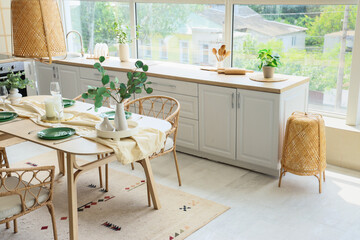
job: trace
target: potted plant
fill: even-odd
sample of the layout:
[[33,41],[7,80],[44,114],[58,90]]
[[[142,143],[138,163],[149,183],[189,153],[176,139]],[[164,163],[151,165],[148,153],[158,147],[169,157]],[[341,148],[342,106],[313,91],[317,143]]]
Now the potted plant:
[[[115,100],[116,104],[115,115],[114,119],[115,129],[118,131],[126,130],[128,128],[124,108],[124,101],[132,96],[130,95],[135,93],[140,94],[143,88],[150,95],[153,91],[153,89],[147,86],[152,82],[147,81],[147,77],[146,73],[148,70],[148,65],[144,65],[142,61],[136,61],[134,70],[127,73],[127,83],[120,83],[117,77],[114,81],[110,81],[110,77],[106,73],[104,69],[101,64],[105,61],[105,57],[99,57],[99,63],[95,63],[94,66],[101,74],[102,87],[94,87],[90,86],[87,92],[82,94],[82,98],[87,99],[93,99],[94,103],[95,111],[102,106],[104,98],[111,98]],[[110,90],[106,87],[109,85]],[[143,71],[138,71],[140,69]]]
[[270,49],[260,49],[258,53],[258,59],[260,59],[260,63],[258,67],[260,71],[262,68],[263,72],[264,78],[272,78],[274,74],[276,66],[277,67],[281,64],[280,60],[280,56],[276,54],[272,54],[272,50]]
[[18,104],[22,96],[19,92],[19,89],[24,89],[28,85],[32,87],[33,87],[33,82],[29,80],[29,79],[25,77],[24,79],[25,74],[24,70],[23,72],[14,73],[11,71],[7,76],[6,80],[2,82],[0,82],[0,86],[4,86],[8,89],[10,89],[9,100],[10,98],[11,104]]
[[[132,41],[129,37],[128,34],[130,31],[129,27],[124,25],[122,21],[118,21],[120,22],[114,22],[112,28],[113,33],[116,35],[119,45],[119,56],[121,61],[124,62],[128,62],[129,60],[129,43],[133,42]],[[140,32],[136,31],[136,38],[138,37],[139,33]],[[137,26],[137,30],[139,27],[140,26]]]

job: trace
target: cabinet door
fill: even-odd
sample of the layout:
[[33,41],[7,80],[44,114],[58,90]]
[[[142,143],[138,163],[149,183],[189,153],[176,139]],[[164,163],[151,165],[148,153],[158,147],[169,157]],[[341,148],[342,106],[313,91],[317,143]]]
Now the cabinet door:
[[264,167],[276,169],[278,165],[279,157],[278,145],[279,143],[279,103],[280,95],[278,94],[260,92],[237,89],[238,100],[237,105],[238,109],[237,114],[237,160]]
[[235,160],[235,148],[236,118],[236,106],[235,108],[236,89],[221,87],[203,85],[199,85],[199,127],[200,151],[211,154]]
[[184,147],[195,150],[199,150],[198,139],[198,121],[192,119],[182,118],[180,116],[179,121],[178,131],[177,138],[177,142],[176,140],[177,146],[179,146]]
[[50,82],[56,79],[55,69],[55,65],[51,65],[38,62],[36,62],[36,67],[38,82],[39,94],[42,95],[50,95]]
[[78,84],[79,80],[79,69],[78,67],[59,65],[56,66],[57,70],[57,75],[59,83],[60,81],[62,96],[65,98],[70,98],[70,99],[74,98],[79,95]]

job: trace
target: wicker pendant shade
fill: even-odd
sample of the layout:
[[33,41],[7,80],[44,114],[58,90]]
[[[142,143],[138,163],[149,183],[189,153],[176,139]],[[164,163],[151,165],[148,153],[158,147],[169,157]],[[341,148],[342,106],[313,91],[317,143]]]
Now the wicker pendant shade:
[[58,5],[56,0],[12,0],[11,4],[12,22],[13,54],[13,56],[44,59],[42,58],[49,58],[50,64],[53,56],[60,56],[66,54],[66,47],[63,29]]

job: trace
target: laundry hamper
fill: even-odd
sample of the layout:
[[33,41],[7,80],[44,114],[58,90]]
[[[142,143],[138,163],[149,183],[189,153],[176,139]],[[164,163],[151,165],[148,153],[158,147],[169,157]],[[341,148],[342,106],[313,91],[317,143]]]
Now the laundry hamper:
[[282,177],[288,172],[298,175],[309,176],[313,175],[318,178],[319,184],[319,193],[321,193],[322,187],[322,177],[325,182],[326,154],[326,145],[324,121],[321,115],[298,112],[294,112],[287,121],[287,123],[284,141],[279,182],[279,186],[280,188]]

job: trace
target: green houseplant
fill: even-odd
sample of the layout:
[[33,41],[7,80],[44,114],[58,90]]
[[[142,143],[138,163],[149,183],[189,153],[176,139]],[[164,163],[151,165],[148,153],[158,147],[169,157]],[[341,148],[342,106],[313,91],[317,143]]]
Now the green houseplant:
[[273,54],[271,49],[262,49],[258,51],[258,59],[260,59],[260,63],[258,66],[259,70],[263,69],[264,78],[272,78],[274,74],[275,68],[279,66],[281,64],[280,60],[280,56],[277,54]]
[[[129,43],[133,42],[132,41],[128,34],[130,31],[129,27],[124,25],[122,21],[116,22],[118,21],[114,22],[111,29],[114,34],[116,35],[118,43],[119,43],[119,55],[120,59],[122,62],[126,62],[129,61]],[[139,33],[140,32],[136,31],[136,40],[138,37]],[[139,29],[139,26],[137,26],[137,29]]]
[[[136,61],[134,70],[127,73],[127,83],[120,83],[118,78],[111,82],[109,75],[107,75],[105,70],[101,64],[105,61],[105,57],[99,57],[99,62],[94,64],[94,68],[95,68],[101,73],[101,77],[102,87],[97,87],[89,86],[88,91],[82,94],[82,98],[87,99],[93,99],[94,103],[95,111],[102,106],[104,98],[112,98],[116,103],[116,108],[114,121],[116,130],[120,131],[127,129],[127,124],[124,109],[124,101],[129,98],[135,93],[140,94],[144,88],[146,93],[151,94],[154,90],[148,86],[152,82],[147,81],[147,77],[146,73],[148,70],[148,65],[146,65],[141,61]],[[143,71],[139,71],[140,68]]]
[[24,77],[26,72],[22,71],[24,72],[13,73],[12,70],[7,76],[7,77],[6,81],[0,82],[0,86],[4,86],[8,89],[10,89],[9,100],[10,98],[11,104],[18,104],[22,96],[19,92],[19,89],[24,89],[28,85],[32,87],[33,87],[33,82],[28,79],[29,78]]

